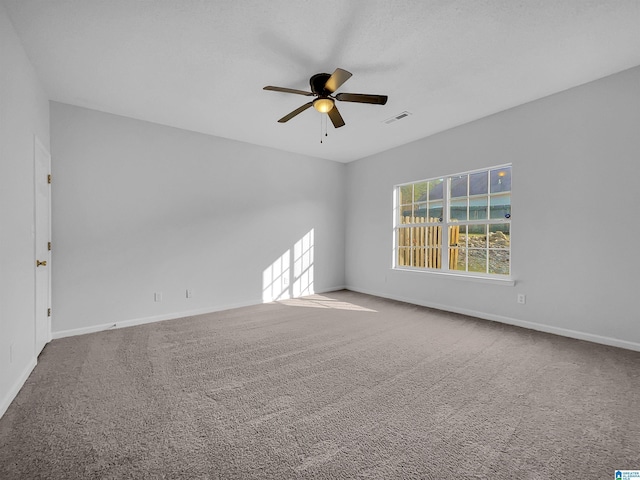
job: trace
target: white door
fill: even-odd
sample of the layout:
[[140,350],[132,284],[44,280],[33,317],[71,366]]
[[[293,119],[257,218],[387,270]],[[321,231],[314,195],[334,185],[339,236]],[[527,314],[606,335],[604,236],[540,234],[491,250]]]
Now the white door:
[[34,150],[35,222],[35,259],[34,263],[35,277],[35,355],[39,355],[46,343],[51,340],[51,326],[50,321],[51,309],[51,266],[50,243],[51,233],[50,182],[50,174],[51,158],[49,153],[36,137]]

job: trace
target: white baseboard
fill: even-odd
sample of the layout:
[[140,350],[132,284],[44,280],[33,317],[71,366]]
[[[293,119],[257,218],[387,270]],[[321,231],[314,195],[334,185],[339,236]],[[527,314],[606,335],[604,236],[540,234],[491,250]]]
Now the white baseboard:
[[595,343],[636,351],[640,351],[640,343],[632,342],[625,340],[577,331],[543,324],[536,323],[498,315],[446,305],[428,302],[400,296],[386,294],[347,286],[346,288],[352,291],[423,306],[436,309],[465,315],[520,327],[524,328]]
[[37,363],[37,359],[33,358],[27,365],[22,372],[16,381],[9,390],[0,401],[0,418],[4,415],[7,410],[21,389],[31,373],[35,367]]
[[339,286],[337,286],[317,291],[315,291],[315,294],[322,294],[334,292],[348,289],[348,287],[343,285]]
[[209,307],[200,309],[177,312],[154,316],[123,320],[103,324],[53,332],[53,338],[55,339],[86,334],[112,329],[123,328],[157,322],[217,312],[237,308],[255,305],[256,302],[243,303],[228,305],[217,307]]
[[[212,313],[222,311],[262,304],[264,302],[258,301],[249,301],[240,303],[232,304],[178,312],[154,316],[116,321],[109,323],[59,331],[54,331],[52,334],[53,339],[58,339],[67,337],[88,334],[108,330],[128,327],[156,322]],[[344,289],[347,287],[341,286],[323,289],[314,293],[320,294]]]

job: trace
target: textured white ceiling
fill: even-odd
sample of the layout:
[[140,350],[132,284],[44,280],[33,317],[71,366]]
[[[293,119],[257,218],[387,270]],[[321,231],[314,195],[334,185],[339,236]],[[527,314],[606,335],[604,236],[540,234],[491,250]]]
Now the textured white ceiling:
[[[338,161],[354,160],[640,64],[640,0],[349,0],[4,0],[8,13],[51,100],[58,101],[181,128]],[[353,76],[338,92],[386,94],[390,97],[386,106],[338,102],[346,126],[335,130],[329,122],[328,137],[320,144],[321,114],[310,108],[284,125],[276,120],[308,101],[308,97],[261,90],[265,84],[308,90],[308,78],[318,72],[332,72],[337,66],[353,72]],[[407,109],[410,117],[388,125],[383,121]]]

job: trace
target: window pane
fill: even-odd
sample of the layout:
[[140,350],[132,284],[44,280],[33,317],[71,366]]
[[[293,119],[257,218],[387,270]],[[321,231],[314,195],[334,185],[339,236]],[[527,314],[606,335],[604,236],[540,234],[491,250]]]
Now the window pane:
[[473,197],[469,199],[469,220],[482,220],[487,219],[488,197],[483,196],[481,197]]
[[460,271],[466,271],[466,267],[467,249],[463,248],[452,248],[450,251],[450,269]]
[[450,225],[448,230],[449,234],[449,246],[453,247],[458,246],[466,246],[466,231],[467,225]]
[[429,226],[431,227],[426,227],[425,231],[426,239],[426,245],[432,247],[440,247],[442,244],[442,226]]
[[425,203],[419,203],[414,205],[414,215],[416,218],[416,223],[422,223],[426,221],[427,213],[427,204]]
[[399,214],[399,223],[403,224],[407,223],[411,223],[411,219],[413,215],[413,206],[411,205],[402,205],[399,209],[398,216]]
[[412,196],[413,189],[413,185],[405,185],[400,187],[400,193],[399,204],[403,205],[412,203],[413,194]]
[[511,196],[509,192],[505,194],[493,195],[490,198],[490,214],[492,219],[503,218],[509,218],[511,213]]
[[420,223],[424,222],[424,217],[419,217],[414,214],[417,213],[413,211],[414,215],[406,216],[404,217],[404,221],[401,223],[410,224],[416,223]]
[[409,228],[404,227],[398,229],[398,233],[397,242],[398,247],[409,246],[411,245],[411,229]]
[[489,250],[489,272],[487,273],[494,274],[509,275],[509,269],[510,267],[509,262],[509,258],[510,254],[508,250]]
[[460,229],[458,241],[458,245],[462,247],[463,246],[467,246],[468,238],[468,231],[467,233],[468,227],[466,226],[460,226]]
[[468,225],[468,246],[474,248],[486,248],[487,244],[486,242],[487,238],[487,225]]
[[487,272],[487,268],[486,264],[487,260],[487,251],[478,249],[468,249],[468,272],[474,272],[485,273]]
[[489,231],[490,229],[489,240],[489,248],[496,249],[508,249],[510,245],[510,224],[498,224],[496,225],[491,225]]
[[511,191],[511,167],[507,167],[499,169],[492,170],[490,174],[491,182],[491,193],[504,192]]
[[488,174],[485,170],[485,172],[474,173],[469,176],[470,179],[469,184],[469,195],[486,195],[488,192]]
[[427,258],[426,263],[427,268],[432,268],[441,269],[441,248],[427,248],[426,251]]
[[423,201],[426,202],[427,198],[428,182],[420,182],[415,184],[414,185],[413,202]]
[[441,201],[437,201],[439,202],[430,202],[428,208],[428,210],[429,216],[431,220],[429,221],[438,221],[438,219],[442,218],[443,214],[443,205]]
[[412,230],[412,246],[426,246],[427,243],[426,236],[427,227],[414,227]]
[[462,197],[466,197],[468,193],[467,194],[468,175],[460,175],[462,176],[451,177],[451,187],[450,196],[453,198]]
[[439,179],[437,180],[433,180],[429,182],[429,199],[434,200],[443,199],[443,179]]
[[450,202],[450,220],[458,220],[467,221],[467,197],[459,199],[452,199]]
[[420,267],[424,268],[426,265],[426,249],[424,248],[417,248],[415,249],[414,250],[414,257],[413,262],[414,260],[413,266]]
[[397,264],[400,266],[409,266],[411,265],[410,248],[403,247],[398,249],[398,257]]

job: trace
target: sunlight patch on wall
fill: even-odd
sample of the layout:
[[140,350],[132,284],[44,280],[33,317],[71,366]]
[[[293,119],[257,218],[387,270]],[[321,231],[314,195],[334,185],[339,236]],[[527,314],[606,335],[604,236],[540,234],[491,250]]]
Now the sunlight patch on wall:
[[313,228],[263,271],[263,302],[265,303],[308,295],[312,295],[314,291],[314,229]]
[[313,295],[314,251],[314,230],[312,229],[297,242],[294,246],[294,269],[293,298],[309,295]]
[[278,258],[268,267],[263,272],[263,303],[279,300],[287,299],[291,298],[290,291],[290,275],[291,251],[288,250]]

